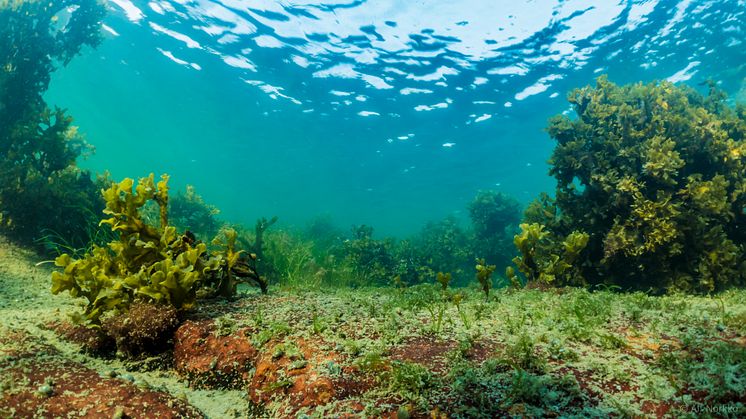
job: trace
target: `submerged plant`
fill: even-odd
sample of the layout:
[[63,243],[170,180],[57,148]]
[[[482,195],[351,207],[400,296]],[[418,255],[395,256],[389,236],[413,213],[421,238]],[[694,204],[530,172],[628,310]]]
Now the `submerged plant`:
[[452,300],[456,308],[458,314],[466,330],[470,330],[472,323],[473,323],[468,314],[465,307],[461,306],[464,299],[465,294],[461,291],[453,294]]
[[287,231],[276,231],[266,235],[263,241],[265,249],[263,253],[264,264],[272,267],[271,271],[267,273],[271,281],[292,286],[306,285],[312,288],[319,286],[321,281],[318,275],[319,268],[313,257],[313,243]]
[[501,266],[507,265],[513,252],[511,240],[520,220],[520,205],[517,200],[504,193],[488,190],[479,192],[468,206],[469,215],[472,223],[474,252],[483,256]]
[[437,282],[441,285],[442,291],[446,291],[450,282],[451,282],[452,278],[452,277],[451,273],[448,273],[438,272],[436,276],[436,278]]
[[417,265],[428,267],[432,272],[452,272],[454,282],[463,285],[472,279],[469,274],[472,264],[472,248],[475,244],[469,233],[460,227],[459,220],[452,215],[439,221],[426,223],[417,235],[410,240]]
[[241,232],[237,239],[250,253],[251,257],[256,261],[257,268],[265,275],[263,281],[268,282],[268,278],[277,278],[278,275],[276,271],[275,266],[270,263],[271,262],[265,255],[266,246],[265,243],[265,232],[279,220],[276,216],[269,219],[263,217],[257,220],[254,230],[253,235],[240,228]]
[[63,109],[50,107],[43,97],[55,69],[70,62],[85,46],[97,46],[100,41],[100,25],[105,12],[104,5],[96,0],[62,0],[58,1],[0,1],[0,228],[9,238],[28,244],[36,243],[50,244],[42,238],[62,237],[71,248],[83,248],[95,233],[97,216],[90,216],[103,208],[98,192],[98,188],[88,172],[76,167],[76,160],[89,154],[92,150],[73,123],[72,119]]
[[557,144],[550,161],[550,173],[558,181],[554,200],[544,195],[526,210],[526,228],[515,243],[523,255],[516,262],[526,277],[539,278],[560,284],[612,282],[629,288],[710,292],[746,283],[746,235],[742,226],[746,223],[746,109],[741,104],[734,109],[726,105],[726,96],[711,84],[707,96],[688,87],[667,82],[618,86],[600,76],[595,85],[574,90],[568,97],[577,117],[557,116],[550,121],[548,132]]
[[[169,306],[179,310],[188,309],[194,305],[198,288],[207,288],[210,294],[229,296],[235,294],[235,283],[240,280],[254,280],[266,291],[266,286],[246,260],[241,258],[241,252],[235,250],[235,231],[226,231],[222,249],[208,256],[206,244],[198,241],[188,233],[181,234],[168,224],[168,176],[164,175],[156,185],[153,174],[140,180],[135,187],[133,180],[128,178],[103,191],[108,218],[102,220],[118,238],[104,246],[96,246],[81,259],[73,259],[69,254],[61,254],[54,263],[63,270],[52,272],[52,293],[57,294],[68,290],[73,297],[84,297],[87,301],[84,311],[78,319],[91,326],[99,326],[103,315],[124,313],[136,301]],[[158,226],[145,223],[139,211],[147,202],[155,202],[159,207],[160,222]]]
[[[554,237],[539,224],[524,224],[520,225],[521,233],[515,236],[514,242],[521,255],[514,258],[513,261],[529,281],[536,281],[546,284],[552,284],[556,282],[563,284],[582,284],[582,277],[578,269],[573,265],[578,259],[589,239],[588,234],[575,231],[569,234],[565,239],[561,241]],[[516,281],[514,272],[512,276],[507,272],[512,282]]]
[[484,258],[481,258],[476,260],[476,278],[480,284],[482,290],[485,294],[486,297],[489,297],[489,292],[492,287],[492,275],[496,269],[496,265],[487,265]]
[[361,283],[366,285],[375,284],[379,285],[388,284],[396,276],[395,271],[397,264],[393,252],[394,244],[392,240],[377,240],[372,237],[373,227],[362,225],[353,228],[353,238],[344,242],[345,262]]
[[216,217],[221,211],[213,205],[206,203],[201,195],[197,194],[193,185],[187,185],[185,191],[180,191],[170,199],[169,208],[169,223],[182,231],[189,231],[195,234],[199,238],[207,240],[216,236],[219,232],[223,223]]

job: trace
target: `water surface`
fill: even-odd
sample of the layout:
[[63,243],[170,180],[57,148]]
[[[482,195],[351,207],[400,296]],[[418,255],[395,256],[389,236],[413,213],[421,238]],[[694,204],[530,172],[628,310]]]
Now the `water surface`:
[[743,98],[746,69],[746,1],[448,1],[442,0],[398,1],[110,0],[104,42],[55,74],[47,99],[67,107],[98,152],[82,165],[97,171],[110,170],[115,178],[168,172],[175,187],[193,183],[206,200],[220,207],[227,220],[250,223],[260,215],[277,215],[287,224],[301,225],[315,214],[331,214],[342,226],[371,223],[378,233],[404,235],[416,231],[425,221],[460,212],[479,189],[496,189],[515,196],[524,203],[554,186],[545,165],[554,145],[543,130],[548,117],[569,110],[565,94],[604,73],[617,83],[666,79],[699,87],[707,79],[717,80],[727,92]]

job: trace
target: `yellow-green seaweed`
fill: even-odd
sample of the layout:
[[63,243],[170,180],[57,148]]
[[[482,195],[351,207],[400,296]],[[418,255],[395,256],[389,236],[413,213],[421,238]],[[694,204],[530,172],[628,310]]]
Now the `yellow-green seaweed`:
[[[96,246],[81,259],[73,259],[69,254],[61,254],[54,263],[63,270],[52,273],[52,292],[56,294],[68,290],[73,297],[84,297],[88,300],[83,313],[79,319],[92,326],[100,325],[102,315],[123,313],[136,300],[172,306],[179,310],[191,308],[195,303],[198,289],[207,288],[210,294],[229,296],[234,295],[236,282],[243,278],[259,281],[256,273],[234,248],[236,232],[231,230],[224,231],[226,240],[214,242],[224,247],[208,256],[206,244],[195,240],[194,236],[188,233],[181,234],[168,224],[168,176],[164,174],[156,184],[152,173],[149,177],[139,179],[136,185],[129,177],[101,192],[107,205],[104,213],[110,217],[100,222],[109,226],[119,238],[103,246]],[[141,209],[151,201],[159,206],[160,226],[149,225],[141,216]],[[261,288],[266,293],[266,283]]]
[[666,82],[641,83],[619,86],[600,76],[595,85],[573,90],[568,96],[576,117],[558,116],[549,121],[548,133],[558,142],[550,160],[550,173],[557,181],[554,200],[546,194],[530,205],[525,214],[525,227],[515,243],[522,255],[514,261],[527,278],[564,285],[613,283],[625,288],[710,292],[746,283],[746,111],[745,106],[728,107],[725,95],[710,82],[708,94],[704,95],[691,88]]

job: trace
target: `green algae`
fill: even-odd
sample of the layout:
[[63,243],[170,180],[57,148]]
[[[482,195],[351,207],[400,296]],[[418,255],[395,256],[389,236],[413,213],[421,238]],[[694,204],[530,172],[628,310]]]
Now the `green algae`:
[[[255,281],[266,291],[266,285],[241,256],[242,252],[235,249],[237,233],[233,230],[227,230],[212,243],[219,248],[208,255],[206,243],[195,241],[193,234],[177,232],[176,228],[168,224],[168,176],[164,175],[156,184],[152,173],[148,178],[141,178],[136,185],[128,178],[101,192],[107,205],[103,213],[109,216],[100,223],[108,225],[118,238],[104,246],[96,246],[81,259],[73,259],[69,254],[61,254],[55,261],[55,265],[63,270],[52,272],[52,294],[68,291],[74,297],[84,297],[87,301],[83,312],[77,319],[91,326],[99,326],[103,315],[124,313],[135,301],[142,300],[157,305],[164,305],[185,311],[195,305],[198,290],[203,289],[208,293],[228,297],[235,295],[237,283],[244,278]],[[153,201],[159,208],[160,225],[149,225],[141,214],[141,208]]]

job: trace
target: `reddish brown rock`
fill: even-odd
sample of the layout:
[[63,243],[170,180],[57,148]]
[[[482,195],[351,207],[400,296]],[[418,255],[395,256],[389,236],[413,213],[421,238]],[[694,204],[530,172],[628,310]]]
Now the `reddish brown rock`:
[[76,325],[66,322],[54,322],[46,325],[47,329],[52,330],[65,340],[80,345],[82,350],[87,353],[95,355],[102,355],[113,351],[116,347],[113,339],[107,336],[99,329],[88,328],[82,325]]
[[170,349],[171,340],[175,331],[179,324],[178,312],[174,307],[141,302],[136,302],[130,306],[127,312],[109,317],[103,321],[102,328],[104,332],[115,340],[118,352],[129,358],[137,357],[143,354],[158,354]]
[[189,380],[191,386],[198,388],[221,389],[243,389],[251,379],[251,372],[257,358],[257,351],[250,341],[251,329],[241,329],[226,336],[219,335],[213,322],[208,319],[198,321],[187,321],[179,327],[174,336],[174,365],[177,372]]
[[0,360],[0,417],[86,417],[90,418],[109,417],[197,418],[204,417],[199,411],[185,402],[163,392],[141,388],[129,381],[117,378],[104,378],[97,372],[77,362],[65,359],[53,348],[37,341],[28,335],[16,341],[13,349],[6,341],[0,351],[4,355]]
[[[253,403],[262,404],[275,400],[286,406],[285,412],[289,417],[302,408],[312,408],[325,405],[333,401],[347,399],[361,394],[372,387],[373,381],[363,378],[355,368],[342,367],[344,359],[342,355],[334,351],[321,350],[321,344],[300,339],[293,342],[298,354],[291,356],[279,355],[276,349],[282,343],[271,343],[265,346],[269,349],[260,355],[256,365],[256,371],[249,387],[249,396]],[[355,386],[348,386],[349,383],[360,383]]]

